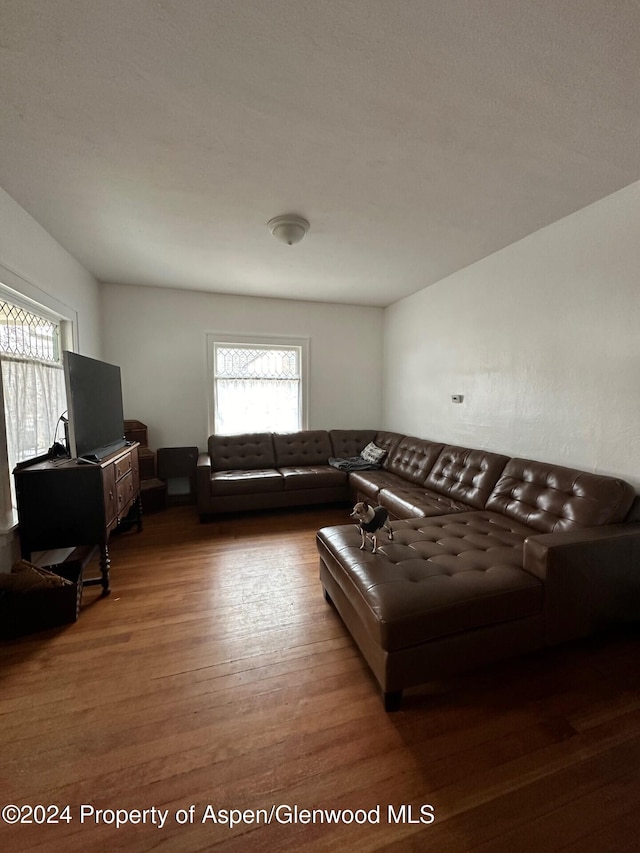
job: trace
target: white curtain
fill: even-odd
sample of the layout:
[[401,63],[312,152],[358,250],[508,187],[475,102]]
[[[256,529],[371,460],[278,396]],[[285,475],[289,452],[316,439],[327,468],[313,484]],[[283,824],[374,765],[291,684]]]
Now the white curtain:
[[216,401],[216,418],[215,433],[227,435],[249,432],[294,432],[300,429],[299,413],[300,409],[299,401],[300,385],[299,380],[267,379],[216,379],[215,385]]
[[67,409],[64,375],[61,367],[30,360],[2,358],[2,375],[8,458],[10,473],[17,463],[47,452],[56,438],[56,428],[60,417]]

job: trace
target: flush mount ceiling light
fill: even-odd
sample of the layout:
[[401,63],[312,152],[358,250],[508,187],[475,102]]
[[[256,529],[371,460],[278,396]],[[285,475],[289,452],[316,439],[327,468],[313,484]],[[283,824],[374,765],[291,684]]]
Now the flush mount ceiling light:
[[292,245],[301,241],[306,234],[310,227],[309,222],[302,217],[294,214],[288,214],[272,218],[268,223],[268,227],[275,238],[288,245]]

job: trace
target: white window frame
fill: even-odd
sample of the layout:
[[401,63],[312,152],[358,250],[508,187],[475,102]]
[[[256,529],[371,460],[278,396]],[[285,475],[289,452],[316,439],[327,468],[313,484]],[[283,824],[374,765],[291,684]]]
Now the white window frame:
[[[308,337],[296,337],[275,335],[271,336],[238,333],[234,334],[213,332],[208,332],[206,336],[207,356],[207,380],[206,385],[208,392],[208,435],[215,434],[216,412],[215,383],[215,353],[217,345],[242,346],[272,348],[295,348],[299,349],[300,365],[300,429],[308,429],[309,369],[309,359],[310,341]],[[248,424],[247,432],[253,431]]]

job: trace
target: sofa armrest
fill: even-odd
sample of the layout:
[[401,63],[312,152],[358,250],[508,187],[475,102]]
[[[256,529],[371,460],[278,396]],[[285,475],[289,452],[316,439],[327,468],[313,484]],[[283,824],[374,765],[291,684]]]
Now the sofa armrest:
[[208,507],[210,502],[211,486],[211,472],[212,466],[210,454],[206,452],[201,452],[198,456],[196,468],[196,493],[198,509],[202,513],[209,512]]
[[588,635],[605,627],[640,619],[640,522],[602,526],[566,532],[536,535],[527,538],[524,544],[524,569],[540,579],[545,587],[544,601],[547,642],[553,644]]
[[209,474],[210,476],[211,462],[211,458],[208,452],[200,452],[198,456],[197,463],[197,468],[209,469]]

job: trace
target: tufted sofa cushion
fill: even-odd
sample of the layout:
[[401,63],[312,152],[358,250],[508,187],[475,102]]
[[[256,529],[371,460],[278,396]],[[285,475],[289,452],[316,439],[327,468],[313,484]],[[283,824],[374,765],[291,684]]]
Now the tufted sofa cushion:
[[357,471],[349,473],[349,488],[353,500],[364,498],[370,501],[379,502],[381,493],[385,489],[393,491],[407,485],[405,480],[398,475],[386,470],[368,470],[366,471]]
[[405,437],[394,447],[384,471],[358,472],[350,474],[351,493],[362,495],[385,506],[396,519],[416,515],[423,517],[484,507],[492,489],[508,461],[508,457],[486,451],[441,444],[411,437]]
[[274,469],[252,469],[248,470],[230,470],[216,471],[211,474],[210,485],[210,493],[212,497],[242,496],[277,492],[281,492],[284,487],[284,480],[281,474]]
[[483,508],[492,492],[494,486],[509,460],[507,456],[485,451],[448,445],[444,447],[425,481],[425,486],[439,494],[445,495],[454,500],[463,502],[472,507]]
[[309,430],[286,434],[273,434],[273,441],[275,452],[276,467],[280,468],[285,467],[322,465],[327,465],[329,457],[333,455],[332,448],[328,432],[323,430]]
[[211,470],[216,471],[226,471],[268,469],[275,467],[275,455],[271,433],[250,433],[229,436],[219,435],[211,435],[208,440],[208,452],[211,458]]
[[542,582],[522,569],[524,539],[533,532],[526,526],[491,512],[475,511],[428,519],[410,519],[394,523],[394,541],[382,543],[376,555],[359,549],[360,537],[354,526],[324,527],[317,535],[318,549],[332,558],[325,561],[340,587],[365,623],[370,634],[383,650],[392,651],[486,626],[539,614],[542,609]]
[[423,484],[427,475],[432,468],[444,447],[443,443],[436,443],[426,440],[404,436],[391,452],[386,468],[391,472],[401,477],[406,481],[418,484]]
[[442,495],[414,486],[410,487],[394,486],[390,488],[382,488],[377,496],[378,503],[386,508],[392,517],[401,519],[409,517],[424,517],[449,514],[455,512],[465,512],[474,508],[461,501],[456,501],[446,495]]
[[364,447],[370,442],[375,440],[376,430],[346,430],[334,429],[329,432],[333,452],[331,456],[343,459],[358,456]]
[[279,468],[279,472],[282,477],[285,491],[291,491],[303,489],[333,489],[342,488],[346,493],[347,483],[347,473],[327,465],[319,466],[291,466]]
[[513,459],[508,462],[487,503],[487,507],[544,533],[568,531],[583,527],[589,527],[622,522],[627,514],[634,498],[634,491],[630,484],[615,478],[597,475],[555,465],[522,459]]
[[378,431],[375,436],[374,443],[379,447],[386,450],[386,456],[383,461],[383,467],[388,467],[389,461],[393,455],[393,452],[404,436],[398,433],[386,431]]
[[[405,478],[399,474],[390,470],[390,465],[396,450],[405,436],[392,432],[378,431],[375,436],[374,442],[377,446],[386,450],[387,454],[382,463],[382,470],[375,470],[359,472],[352,472],[349,477],[349,486],[351,495],[354,500],[363,497],[374,502],[378,500],[379,494],[383,488],[399,488],[406,484]],[[411,441],[420,442],[422,439],[411,439]]]

